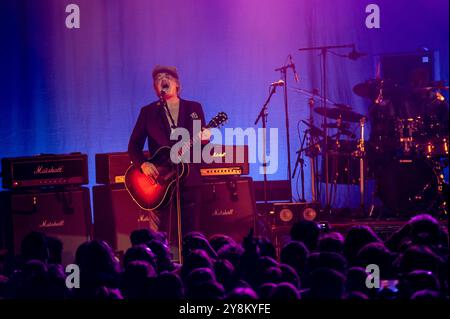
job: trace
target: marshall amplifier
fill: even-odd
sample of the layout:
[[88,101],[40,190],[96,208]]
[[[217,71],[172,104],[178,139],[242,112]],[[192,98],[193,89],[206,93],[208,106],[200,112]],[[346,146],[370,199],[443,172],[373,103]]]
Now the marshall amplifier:
[[234,176],[247,175],[249,174],[249,154],[247,145],[238,146],[234,145],[229,145],[209,144],[204,147],[203,152],[206,152],[205,147],[209,148],[211,163],[204,163],[204,157],[200,167],[200,172],[201,176],[206,177]]
[[62,241],[63,245],[63,249],[62,260],[63,264],[73,263],[76,249],[84,242],[90,239],[91,231],[91,217],[90,194],[89,188],[85,187],[75,187],[71,189],[58,190],[48,189],[39,189],[2,192],[0,197],[2,209],[1,213],[7,222],[7,231],[5,235],[6,246],[16,254],[20,254],[20,249],[21,243],[24,238],[29,232],[34,231],[42,232],[49,236],[56,237]]
[[79,185],[88,184],[88,172],[87,155],[79,153],[73,153],[65,155],[40,155],[28,157],[6,158],[2,158],[2,182],[3,188],[12,189],[52,186]]
[[94,239],[103,240],[107,242],[119,256],[124,254],[127,249],[131,247],[130,239],[129,237],[132,231],[143,228],[148,228],[156,230],[156,226],[153,221],[152,214],[148,211],[139,208],[133,200],[125,188],[124,184],[117,183],[109,185],[97,185],[92,188],[93,197],[94,219]]
[[[101,153],[95,155],[96,179],[96,184],[115,184],[124,183],[124,176],[126,171],[131,164],[131,160],[127,152],[113,152],[109,153]],[[149,157],[149,152],[144,152],[145,157]]]
[[254,199],[253,182],[250,177],[229,177],[216,181],[208,182],[201,186],[202,196],[202,213],[200,217],[199,230],[208,237],[214,234],[224,234],[230,236],[236,241],[240,243],[247,234],[251,228],[255,228],[256,218],[256,204]]

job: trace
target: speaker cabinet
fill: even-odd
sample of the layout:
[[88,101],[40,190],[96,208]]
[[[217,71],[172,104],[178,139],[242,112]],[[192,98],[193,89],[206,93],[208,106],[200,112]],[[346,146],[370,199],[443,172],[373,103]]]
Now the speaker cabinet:
[[80,187],[71,189],[32,190],[16,192],[3,192],[2,197],[4,211],[9,216],[7,219],[12,227],[12,232],[7,232],[8,236],[8,247],[16,254],[20,254],[21,243],[24,237],[31,231],[38,231],[50,236],[59,238],[63,244],[62,264],[74,263],[75,251],[81,244],[90,238],[91,222],[90,194],[88,187]]
[[113,184],[111,185],[98,185],[93,187],[94,226],[94,238],[105,241],[120,255],[126,251],[131,245],[129,237],[132,231],[141,228],[148,228],[155,229],[149,212],[141,209],[133,200],[125,188],[124,184]]
[[240,243],[247,234],[250,228],[255,228],[256,205],[254,197],[253,180],[249,177],[241,177],[239,178],[227,178],[208,182],[201,186],[202,196],[202,208],[199,229],[202,232],[208,237],[214,234],[224,234],[231,237],[236,241]]
[[316,202],[307,202],[303,203],[273,203],[272,210],[267,214],[268,222],[271,226],[271,237],[276,249],[277,254],[279,257],[282,247],[290,241],[290,231],[293,224],[298,221],[305,220],[318,222],[321,218],[320,213],[320,203]]
[[320,207],[320,203],[316,202],[304,203],[273,203],[272,209],[269,213],[269,217],[271,220],[271,224],[277,226],[290,226],[297,221],[303,220],[316,221],[319,219]]

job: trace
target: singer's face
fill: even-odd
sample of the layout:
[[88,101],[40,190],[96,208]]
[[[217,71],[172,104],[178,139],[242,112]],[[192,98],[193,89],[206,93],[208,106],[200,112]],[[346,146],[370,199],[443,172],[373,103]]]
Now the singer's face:
[[166,93],[167,98],[168,97],[173,96],[177,96],[179,83],[177,79],[170,74],[168,73],[160,73],[155,76],[154,81],[154,85],[157,95],[158,93],[158,96],[163,89]]

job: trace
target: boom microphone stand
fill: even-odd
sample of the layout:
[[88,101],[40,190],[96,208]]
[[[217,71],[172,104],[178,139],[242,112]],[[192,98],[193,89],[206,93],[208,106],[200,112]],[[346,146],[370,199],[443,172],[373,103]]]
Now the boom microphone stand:
[[271,98],[276,91],[276,86],[278,85],[271,85],[272,88],[268,97],[266,101],[261,109],[257,118],[254,123],[256,126],[260,119],[262,119],[263,133],[263,172],[264,180],[263,184],[264,194],[264,201],[266,205],[267,203],[267,173],[266,152],[266,126],[268,113],[267,110],[267,106],[270,101]]
[[353,44],[349,45],[324,46],[316,47],[301,48],[297,50],[302,51],[311,51],[320,50],[322,59],[322,91],[324,114],[323,118],[324,134],[324,143],[325,165],[325,195],[326,199],[325,212],[330,213],[331,211],[331,199],[329,195],[329,171],[328,137],[327,112],[327,66],[326,68],[327,54],[330,49],[349,48],[354,48]]
[[[177,221],[178,252],[179,258],[179,262],[181,265],[183,261],[182,250],[182,234],[181,211],[181,200],[180,187],[179,168],[180,164],[175,164],[176,173],[175,187],[176,199]],[[164,107],[169,117],[171,124],[171,129],[175,129],[176,125],[167,104],[165,97],[166,91],[162,90],[160,94],[160,102]]]

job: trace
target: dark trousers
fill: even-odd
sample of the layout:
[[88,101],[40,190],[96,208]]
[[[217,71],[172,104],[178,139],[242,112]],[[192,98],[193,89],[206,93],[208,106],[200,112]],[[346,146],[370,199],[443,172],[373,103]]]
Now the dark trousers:
[[[201,226],[200,221],[201,215],[202,201],[201,186],[187,186],[182,183],[180,188],[181,216],[181,239],[188,233],[194,231],[201,231]],[[178,238],[179,234],[178,223],[178,215],[176,201],[176,193],[174,192],[171,200],[168,205],[156,212],[158,216],[159,222],[158,230],[166,233],[173,257],[174,260],[178,260]]]

